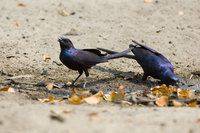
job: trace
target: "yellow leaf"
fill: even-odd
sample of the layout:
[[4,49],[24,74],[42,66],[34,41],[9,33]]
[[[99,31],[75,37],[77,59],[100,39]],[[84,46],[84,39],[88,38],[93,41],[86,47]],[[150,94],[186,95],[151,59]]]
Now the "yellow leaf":
[[161,96],[157,101],[156,99],[156,104],[160,107],[167,106],[168,104],[168,97],[166,96]]
[[184,103],[178,102],[180,101],[173,100],[172,102],[175,107],[180,107],[184,106]]
[[192,95],[192,90],[187,90],[189,89],[182,90],[178,89],[178,96],[181,97],[185,98],[186,99],[190,99]]
[[43,55],[43,60],[46,61],[51,60],[51,57],[49,56]]
[[48,90],[52,90],[53,88],[53,83],[48,83],[46,87]]
[[159,97],[162,96],[168,96],[172,94],[177,91],[177,88],[173,87],[172,88],[168,88],[164,83],[163,85],[159,86],[152,87],[151,90],[153,90],[152,95],[155,96]]
[[76,88],[74,88],[70,91],[73,93],[79,95],[86,95],[90,94],[89,90],[83,90]]
[[86,97],[88,98],[83,98],[84,101],[89,104],[97,104],[101,102],[102,102],[102,98],[98,96],[92,95],[94,96]]
[[103,97],[103,91],[99,91],[95,94],[94,95],[94,96]]
[[1,88],[0,91],[6,91],[11,93],[15,93],[16,92],[14,88],[10,87],[4,87],[6,88]]
[[81,104],[83,102],[82,97],[80,97],[76,95],[72,95],[69,99],[69,102],[72,104]]
[[51,96],[48,97],[50,98],[42,99],[38,99],[39,101],[44,102],[60,102],[65,100],[62,99],[58,99],[54,98]]
[[112,96],[109,94],[104,94],[103,97],[105,100],[111,102],[112,100]]
[[121,85],[121,87],[120,85],[118,89],[120,89],[118,90],[125,89],[125,86]]
[[188,107],[196,107],[197,103],[197,99],[193,99],[189,102]]
[[123,93],[125,92],[120,91],[118,92],[112,91],[111,96],[111,102],[116,102],[118,100],[122,100],[123,99],[125,94]]

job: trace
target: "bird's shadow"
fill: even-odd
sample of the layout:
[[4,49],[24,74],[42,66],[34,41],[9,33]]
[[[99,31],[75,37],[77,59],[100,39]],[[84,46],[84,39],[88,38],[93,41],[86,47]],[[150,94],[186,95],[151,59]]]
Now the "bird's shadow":
[[[124,78],[120,75],[123,73],[124,73],[124,72],[116,70],[110,69],[106,69],[100,66],[94,66],[93,68],[100,71],[105,72],[107,72],[113,74],[114,76],[110,78],[106,78],[90,82],[87,83],[87,87],[97,86],[95,85],[99,84],[104,83],[106,82],[115,80],[117,78]],[[134,84],[141,85],[143,85],[147,87],[151,87],[160,84],[157,81],[145,80],[142,79],[142,75],[134,73],[135,72],[131,72],[133,75],[131,79],[123,79],[130,82]],[[77,84],[76,87],[80,87],[80,89],[83,85],[83,83],[79,84]]]

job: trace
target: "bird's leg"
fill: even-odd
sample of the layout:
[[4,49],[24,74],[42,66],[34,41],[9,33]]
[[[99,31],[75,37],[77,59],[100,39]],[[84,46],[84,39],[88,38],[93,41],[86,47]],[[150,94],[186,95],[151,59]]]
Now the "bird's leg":
[[82,74],[83,72],[83,70],[79,70],[79,74],[76,79],[72,82],[71,86],[74,86],[74,84],[79,78]]
[[88,81],[89,74],[88,70],[85,70],[86,79],[85,80],[83,87],[84,89],[86,87],[87,79]]

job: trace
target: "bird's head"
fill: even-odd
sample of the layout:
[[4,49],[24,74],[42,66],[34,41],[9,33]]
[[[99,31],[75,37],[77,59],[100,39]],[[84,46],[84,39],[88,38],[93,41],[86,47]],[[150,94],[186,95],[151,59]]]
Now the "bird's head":
[[69,49],[74,47],[70,39],[62,37],[58,39],[58,41],[60,44],[61,49]]
[[163,75],[162,81],[167,84],[176,85],[174,84],[178,83],[179,80],[177,76],[170,70],[166,70]]

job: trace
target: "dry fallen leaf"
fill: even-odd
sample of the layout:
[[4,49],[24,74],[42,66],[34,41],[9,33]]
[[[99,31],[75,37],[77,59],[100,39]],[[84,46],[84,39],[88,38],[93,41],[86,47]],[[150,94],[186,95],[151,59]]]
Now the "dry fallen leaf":
[[172,102],[175,107],[180,107],[184,106],[184,103],[182,103],[176,100],[173,100]]
[[83,98],[84,101],[89,104],[97,104],[101,102],[102,102],[102,98],[98,96],[92,95],[94,96],[86,97],[88,98]]
[[73,110],[67,111],[69,110],[65,110],[57,111],[51,110],[50,112],[54,114],[65,114],[73,112],[71,111]]
[[182,97],[186,99],[190,99],[191,98],[193,93],[192,90],[185,89],[185,90],[178,89],[177,92],[179,97]]
[[197,118],[197,123],[200,123],[200,117],[198,120]]
[[20,22],[17,20],[15,21],[14,22],[15,27],[16,26],[20,26]]
[[120,85],[118,89],[120,90],[125,89],[125,86],[121,85],[121,87]]
[[190,101],[188,105],[188,107],[196,107],[197,103],[197,99],[194,99],[190,100]]
[[25,7],[26,5],[22,3],[19,3],[18,6]]
[[105,96],[107,95],[104,95],[105,100],[107,101],[116,102],[116,101],[121,100],[124,98],[125,93],[121,91],[116,92],[114,91],[113,90],[110,96],[109,95]]
[[83,100],[82,97],[80,97],[76,95],[72,95],[69,99],[69,102],[72,104],[77,104],[75,105],[80,104],[84,101]]
[[61,99],[57,99],[51,96],[48,97],[50,98],[42,99],[38,99],[39,101],[44,102],[60,102],[65,100]]
[[83,90],[76,88],[74,88],[70,91],[73,93],[78,95],[85,96],[89,94],[90,94],[89,90]]
[[127,105],[132,105],[132,103],[128,101],[122,101],[122,104]]
[[52,90],[53,89],[53,85],[55,84],[51,83],[48,83],[46,87],[48,90]]
[[58,15],[59,14],[62,16],[68,16],[69,14],[66,10],[62,9],[64,10],[59,9],[58,11]]
[[14,88],[10,87],[4,87],[6,88],[1,88],[0,91],[6,91],[11,93],[15,93],[16,92]]
[[169,88],[164,84],[160,86],[158,86],[152,87],[151,90],[153,91],[152,94],[152,95],[160,97],[161,96],[168,96],[172,94],[177,91],[177,88],[175,87]]
[[43,60],[46,61],[51,60],[51,57],[49,56],[43,55]]
[[157,101],[156,99],[156,104],[160,107],[167,106],[168,104],[168,97],[166,96],[161,96]]

